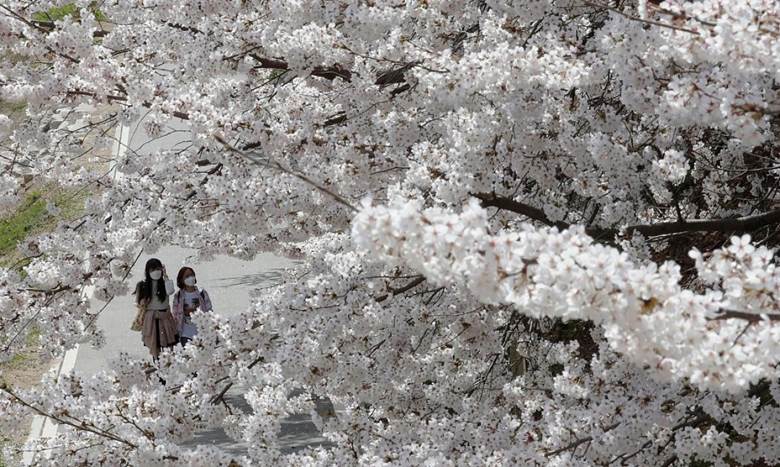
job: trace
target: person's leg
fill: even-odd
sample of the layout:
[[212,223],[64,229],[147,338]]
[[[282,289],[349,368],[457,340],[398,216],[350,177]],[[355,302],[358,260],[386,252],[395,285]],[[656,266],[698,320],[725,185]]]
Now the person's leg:
[[[162,352],[159,324],[159,319],[155,318],[156,343],[156,347],[158,348],[158,352]],[[166,385],[166,380],[161,377],[160,377],[158,373],[158,377],[162,385]],[[158,357],[154,359],[156,364],[157,363],[159,359]]]
[[[155,330],[155,341],[152,346],[150,350],[152,354],[153,360],[156,364],[159,357],[160,346],[159,345],[160,341],[159,322],[154,316],[153,319]],[[154,353],[156,348],[156,354]]]

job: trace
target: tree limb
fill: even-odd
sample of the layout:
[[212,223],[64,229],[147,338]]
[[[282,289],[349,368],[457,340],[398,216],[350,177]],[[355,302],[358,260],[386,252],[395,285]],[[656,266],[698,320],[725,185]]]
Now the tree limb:
[[307,176],[301,173],[285,167],[276,161],[263,159],[247,153],[233,146],[226,141],[219,135],[217,134],[213,137],[228,150],[244,157],[256,164],[273,169],[275,169],[299,179],[325,194],[330,196],[336,201],[354,212],[358,210],[350,202],[340,195],[325,187],[311,179]]
[[[651,224],[639,224],[626,226],[623,230],[623,236],[630,237],[635,231],[647,237],[694,232],[749,232],[773,224],[780,223],[780,208],[757,215],[719,219],[699,219]],[[475,197],[481,200],[482,207],[495,207],[520,214],[549,226],[565,229],[573,225],[563,222],[555,222],[549,219],[542,210],[514,200],[508,197],[500,196],[493,193],[471,193]],[[596,238],[613,238],[619,234],[621,230],[592,227],[586,227],[586,233]]]
[[[352,72],[344,68],[340,64],[336,64],[329,67],[318,66],[313,68],[311,75],[324,78],[330,80],[337,78],[341,78],[348,82],[351,82]],[[289,65],[286,61],[278,59],[273,59],[262,57],[253,53],[248,55],[256,60],[260,65],[256,68],[261,68],[283,70],[289,70]]]
[[780,208],[760,214],[735,218],[696,220],[690,220],[682,222],[664,222],[655,224],[627,226],[626,233],[639,232],[646,236],[654,236],[678,233],[693,232],[745,232],[754,230],[771,224],[780,223]]
[[542,210],[523,203],[519,202],[507,197],[498,196],[494,193],[472,193],[473,196],[482,201],[482,207],[494,207],[506,210],[520,214],[549,226],[553,227],[557,227],[562,230],[567,228],[571,225],[563,222],[555,222],[549,219]]
[[110,432],[99,428],[90,422],[88,422],[71,417],[82,423],[77,424],[50,414],[22,399],[16,394],[4,383],[0,383],[0,389],[7,394],[18,403],[32,410],[42,416],[50,418],[61,424],[68,425],[78,430],[86,431],[113,441],[122,443],[132,448],[137,448],[136,444],[121,438]]
[[[593,440],[593,436],[585,436],[587,437],[580,438],[558,449],[549,452],[544,455],[547,457],[552,457],[572,449],[575,449],[582,444],[589,441]],[[606,433],[619,426],[621,422],[617,422],[604,428],[602,431]]]
[[[405,285],[397,289],[389,288],[393,296],[401,294],[415,287],[425,281],[427,279],[421,275],[416,278]],[[386,294],[380,296],[375,299],[377,302],[381,302],[389,298],[390,294]]]
[[780,321],[780,313],[754,313],[725,309],[727,310],[722,310],[714,317],[709,319],[714,320],[740,319],[752,323],[756,323],[766,321]]

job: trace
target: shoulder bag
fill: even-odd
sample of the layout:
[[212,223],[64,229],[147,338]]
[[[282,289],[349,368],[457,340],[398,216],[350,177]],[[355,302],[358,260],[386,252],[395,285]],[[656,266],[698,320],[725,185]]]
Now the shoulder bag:
[[147,310],[147,305],[145,301],[143,301],[137,305],[137,312],[134,320],[131,325],[130,329],[133,331],[138,331],[138,332],[142,331],[145,317]]

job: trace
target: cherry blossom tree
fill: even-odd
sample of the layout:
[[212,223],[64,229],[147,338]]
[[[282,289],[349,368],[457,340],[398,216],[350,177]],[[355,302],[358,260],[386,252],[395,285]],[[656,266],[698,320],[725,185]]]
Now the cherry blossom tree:
[[[106,302],[129,291],[126,277],[140,255],[174,243],[196,247],[203,258],[217,253],[249,258],[266,250],[303,259],[282,285],[263,292],[236,317],[196,316],[202,332],[193,345],[163,355],[158,365],[123,357],[114,370],[88,378],[47,378],[39,391],[22,392],[3,385],[0,400],[3,424],[31,412],[50,416],[62,426],[44,462],[59,465],[768,465],[780,464],[780,271],[777,267],[780,88],[780,4],[773,0],[534,0],[295,0],[185,0],[5,1],[0,4],[0,46],[5,59],[0,70],[0,100],[27,102],[27,119],[16,124],[0,116],[2,213],[19,203],[24,176],[92,189],[82,217],[20,244],[23,262],[0,270],[0,357],[12,357],[32,322],[40,325],[44,349],[55,356],[86,337],[102,345],[83,289],[95,287],[95,300]],[[161,136],[175,119],[192,128],[189,145],[151,154],[130,151],[97,165],[83,141],[109,145],[115,126],[141,120],[148,135]],[[330,445],[289,453],[280,449],[276,435],[286,415],[312,410],[311,395],[328,398],[340,409],[334,418],[312,414]],[[197,431],[217,426],[251,446],[245,456],[187,443]],[[53,124],[74,119],[68,110],[85,103],[110,109],[81,126]],[[223,397],[231,386],[241,385],[253,413],[233,411]],[[69,2],[79,13],[52,22],[35,13]]]

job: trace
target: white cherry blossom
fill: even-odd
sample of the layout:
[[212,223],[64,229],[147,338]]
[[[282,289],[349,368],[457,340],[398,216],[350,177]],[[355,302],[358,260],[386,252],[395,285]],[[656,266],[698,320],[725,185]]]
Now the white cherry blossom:
[[[90,195],[80,216],[18,244],[19,263],[0,266],[0,359],[8,360],[21,348],[32,322],[40,328],[43,354],[57,355],[83,341],[105,346],[83,293],[90,286],[99,304],[131,291],[125,280],[140,251],[149,254],[166,245],[192,246],[203,260],[219,253],[247,259],[267,250],[301,260],[280,286],[259,291],[235,318],[206,314],[193,317],[201,331],[193,345],[162,356],[158,365],[122,355],[111,370],[90,377],[46,378],[38,391],[19,391],[6,384],[0,389],[0,427],[36,410],[55,418],[61,427],[43,464],[220,465],[750,465],[780,463],[778,267],[777,129],[780,122],[780,6],[775,0],[517,1],[113,0],[72,2],[7,0],[0,10],[0,102],[26,103],[26,115],[13,123],[0,116],[0,216],[14,212],[30,182],[83,188]],[[86,144],[105,145],[118,126],[140,123],[139,131],[154,137],[186,124],[189,145],[105,157]],[[314,416],[328,444],[288,453],[276,437],[286,415],[313,411],[312,395],[332,401],[338,416]],[[190,442],[196,432],[219,427],[250,448],[241,455]],[[219,396],[228,384],[243,387],[252,414],[233,411]],[[48,22],[36,13],[73,4],[79,15]],[[98,110],[86,120],[74,110],[84,103]]]

